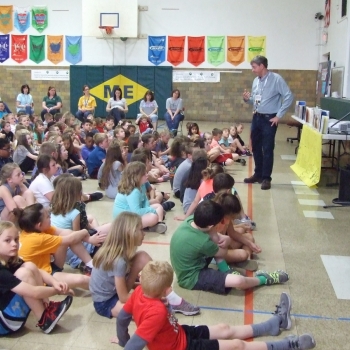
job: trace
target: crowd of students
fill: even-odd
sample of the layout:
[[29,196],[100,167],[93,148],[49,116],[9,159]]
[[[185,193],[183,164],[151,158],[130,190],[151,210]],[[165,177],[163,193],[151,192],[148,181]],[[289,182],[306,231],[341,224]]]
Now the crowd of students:
[[[290,276],[284,271],[258,271],[258,263],[251,256],[262,252],[251,233],[257,226],[246,214],[234,185],[234,178],[224,169],[238,162],[245,166],[244,158],[252,154],[239,136],[243,130],[243,124],[202,133],[197,123],[187,123],[188,135],[174,137],[168,130],[157,131],[149,117],[139,116],[136,126],[123,118],[115,126],[116,116],[112,114],[103,120],[81,110],[80,120],[70,113],[50,115],[46,112],[43,123],[38,116],[8,114],[3,117],[0,138],[0,296],[0,335],[10,334],[22,328],[31,309],[38,319],[38,326],[46,333],[50,333],[72,303],[72,288],[90,289],[94,308],[99,315],[110,318],[117,317],[118,343],[128,349],[141,349],[147,345],[149,349],[294,349],[308,349],[316,346],[312,335],[292,336],[280,341],[244,343],[242,339],[268,334],[273,335],[291,328],[290,310],[292,300],[283,292],[274,316],[262,324],[234,327],[226,325],[192,327],[179,325],[173,313],[177,311],[187,316],[200,313],[200,308],[189,303],[172,290],[174,268],[179,285],[185,289],[227,294],[232,288],[245,289],[288,282]],[[172,195],[182,203],[184,214],[174,218],[184,222],[175,230],[170,243],[170,259],[172,267],[167,263],[154,262],[147,253],[139,249],[147,232],[167,233],[166,213],[175,206]],[[113,199],[113,222],[101,224],[85,210],[87,201],[102,199],[102,193],[84,194],[81,181],[94,178],[107,197]],[[130,339],[126,329],[133,316],[138,329]],[[158,191],[156,184],[169,181],[169,193]],[[49,302],[47,298],[55,294],[68,295],[60,302]],[[65,262],[83,273],[64,273]],[[256,272],[254,277],[245,277],[243,269]],[[11,310],[15,302],[20,308],[14,314]],[[31,178],[24,176],[31,170]]]

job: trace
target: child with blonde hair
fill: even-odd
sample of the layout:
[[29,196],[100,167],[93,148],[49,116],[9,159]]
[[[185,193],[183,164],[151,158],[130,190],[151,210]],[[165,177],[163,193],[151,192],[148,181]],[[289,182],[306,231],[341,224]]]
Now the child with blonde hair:
[[26,187],[23,182],[24,180],[24,176],[19,166],[15,163],[9,163],[4,165],[1,169],[0,174],[0,210],[1,220],[13,221],[14,219],[12,212],[14,208],[23,208],[34,203],[35,201],[33,192]]
[[65,282],[60,282],[48,273],[38,269],[32,262],[25,262],[18,257],[19,241],[19,234],[18,230],[13,223],[6,221],[0,221],[0,283],[1,287],[0,310],[0,336],[6,336],[14,333],[23,328],[31,310],[38,321],[37,326],[46,334],[50,333],[63,315],[69,308],[72,302],[72,296],[67,296],[62,302],[57,302],[49,301],[48,298],[57,294],[68,294],[72,293]]
[[118,192],[115,198],[113,210],[113,217],[117,217],[121,213],[125,211],[133,212],[141,216],[142,220],[142,227],[149,232],[165,233],[168,227],[162,222],[164,217],[164,208],[159,204],[154,204],[150,205],[148,199],[142,192],[142,187],[148,180],[146,165],[140,162],[131,162],[125,168],[118,186]]
[[[111,230],[102,246],[93,258],[93,268],[90,280],[90,289],[96,312],[101,316],[109,318],[116,317],[125,303],[131,296],[130,292],[139,281],[139,274],[147,263],[153,259],[144,251],[137,250],[142,244],[144,233],[142,229],[142,224],[140,216],[134,213],[127,212],[123,212],[113,221]],[[192,305],[187,302],[170,289],[164,296],[172,306],[175,312],[180,312],[186,315],[194,315],[200,312],[199,308]]]

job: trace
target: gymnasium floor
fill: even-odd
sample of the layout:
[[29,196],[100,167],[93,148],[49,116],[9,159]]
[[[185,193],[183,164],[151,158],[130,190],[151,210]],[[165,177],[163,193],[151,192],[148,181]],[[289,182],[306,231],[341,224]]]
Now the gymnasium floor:
[[[204,292],[183,290],[175,284],[175,290],[187,300],[201,306],[201,315],[192,317],[178,316],[180,323],[193,325],[200,324],[212,325],[222,321],[234,325],[263,321],[269,318],[279,300],[280,292],[289,292],[292,298],[293,325],[291,330],[280,334],[280,338],[290,334],[302,334],[310,331],[315,337],[318,349],[348,349],[350,318],[350,250],[349,208],[323,209],[323,203],[330,204],[332,199],[338,196],[338,188],[326,187],[325,183],[332,180],[333,172],[329,171],[323,174],[320,187],[313,191],[302,185],[290,167],[293,162],[295,144],[286,143],[286,137],[295,135],[297,131],[281,124],[276,137],[275,162],[273,175],[272,190],[262,191],[259,185],[247,185],[242,183],[245,177],[253,173],[253,159],[249,158],[245,167],[237,163],[229,170],[236,180],[236,187],[245,206],[247,213],[256,221],[258,230],[253,232],[256,241],[262,248],[262,253],[258,256],[259,268],[269,270],[284,269],[289,273],[290,281],[284,285],[257,288],[253,292],[233,291],[225,297]],[[19,334],[6,338],[0,338],[0,349],[62,350],[105,349],[119,349],[118,345],[110,344],[109,339],[115,334],[116,322],[99,316],[95,312],[88,292],[77,290],[72,306],[60,321],[51,335],[45,335],[35,327],[36,320],[31,314],[26,326]],[[146,251],[156,260],[169,260],[169,244],[171,236],[180,223],[172,219],[183,210],[178,200],[173,199],[177,205],[167,216],[168,231],[165,235],[147,234],[142,247]],[[104,199],[87,205],[87,211],[98,219],[101,224],[112,219],[112,200]],[[85,192],[98,190],[96,181],[88,180],[83,183]],[[215,124],[199,122],[201,131],[211,130]],[[247,141],[249,125],[245,125],[243,139]],[[162,190],[169,191],[170,185],[166,183],[158,186]],[[131,332],[135,329],[132,324]]]

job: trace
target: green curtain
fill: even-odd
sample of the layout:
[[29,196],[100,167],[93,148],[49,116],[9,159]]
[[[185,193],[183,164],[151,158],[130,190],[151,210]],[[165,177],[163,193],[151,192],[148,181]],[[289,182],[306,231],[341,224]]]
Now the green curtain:
[[158,113],[160,120],[164,117],[166,99],[171,96],[172,84],[172,67],[134,66],[70,66],[70,83],[71,111],[74,115],[77,110],[77,104],[79,99],[82,95],[82,88],[85,84],[89,85],[91,94],[96,98],[97,106],[95,112],[95,116],[102,117],[106,117],[106,106],[114,87],[118,86],[121,88],[123,96],[127,101],[129,110],[126,116],[129,119],[135,119],[139,109],[140,101],[147,90],[152,90],[159,107]]

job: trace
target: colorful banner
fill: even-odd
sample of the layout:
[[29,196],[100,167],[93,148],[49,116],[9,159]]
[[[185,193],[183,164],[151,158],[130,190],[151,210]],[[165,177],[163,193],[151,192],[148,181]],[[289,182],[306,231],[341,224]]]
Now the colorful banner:
[[249,63],[255,56],[260,55],[266,56],[266,36],[257,37],[249,36],[248,37],[248,57]]
[[7,5],[9,6],[0,6],[0,32],[7,34],[13,30],[13,21],[12,17],[13,7],[12,5]]
[[55,36],[47,35],[47,59],[53,63],[56,64],[62,62],[63,58],[63,35],[57,36]]
[[149,36],[148,39],[148,46],[149,50],[148,55],[148,60],[152,63],[157,66],[165,61],[165,55],[166,37],[164,36]]
[[42,62],[45,58],[45,35],[39,36],[34,36],[30,35],[30,59],[36,63],[38,63]]
[[65,56],[65,60],[73,65],[79,63],[82,59],[82,36],[66,36],[65,39],[66,39]]
[[188,36],[188,59],[187,57],[188,62],[194,65],[195,66],[197,66],[204,62],[205,58],[205,36],[197,37],[192,37]]
[[307,186],[311,187],[316,185],[320,181],[322,160],[322,134],[309,126],[306,123],[303,127],[296,162],[290,167],[296,174]]
[[10,47],[9,40],[9,35],[0,35],[0,63],[2,63],[6,61],[9,57],[9,45]]
[[27,35],[11,35],[11,58],[18,63],[22,63],[23,61],[27,60],[28,56],[27,55]]
[[245,36],[228,36],[227,39],[227,61],[235,66],[237,66],[243,62],[244,62],[245,58]]
[[24,33],[30,26],[30,8],[28,7],[15,7],[14,16],[14,25],[15,27],[19,32]]
[[215,66],[219,66],[221,64],[225,61],[225,36],[207,36],[207,59],[209,63]]
[[37,29],[40,33],[47,27],[48,23],[48,11],[46,6],[34,6],[36,7],[32,7],[32,24],[33,28]]
[[168,52],[167,61],[171,63],[172,65],[176,66],[180,64],[184,61],[184,52],[185,40],[185,36],[177,37],[172,36],[168,36]]

